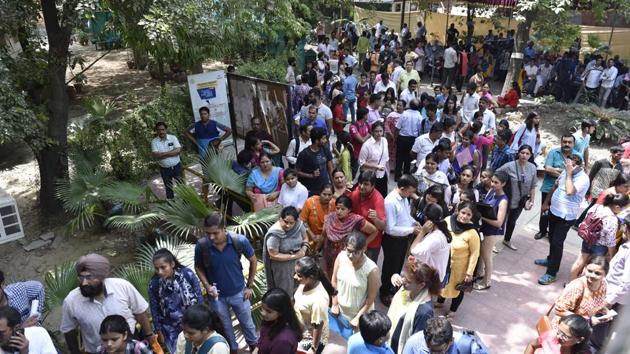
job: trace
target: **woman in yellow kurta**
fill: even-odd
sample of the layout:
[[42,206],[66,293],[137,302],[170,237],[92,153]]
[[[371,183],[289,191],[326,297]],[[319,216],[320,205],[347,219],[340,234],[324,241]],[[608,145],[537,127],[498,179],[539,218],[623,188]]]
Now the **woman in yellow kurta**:
[[438,299],[438,305],[444,303],[447,298],[453,298],[448,315],[451,316],[455,312],[463,300],[464,292],[456,289],[457,285],[463,282],[472,282],[473,276],[480,250],[480,239],[479,235],[475,229],[472,221],[477,213],[475,206],[467,201],[459,204],[457,212],[447,219],[448,228],[452,235],[451,250],[450,276],[446,287],[442,290],[441,295]]

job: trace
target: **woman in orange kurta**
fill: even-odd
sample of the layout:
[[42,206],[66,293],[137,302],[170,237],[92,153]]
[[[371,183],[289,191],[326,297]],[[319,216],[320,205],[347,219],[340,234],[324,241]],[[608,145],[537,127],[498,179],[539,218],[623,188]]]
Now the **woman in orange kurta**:
[[324,224],[324,218],[327,214],[335,211],[335,201],[333,197],[334,190],[332,184],[325,184],[322,188],[319,195],[308,198],[304,204],[300,214],[300,219],[307,225],[307,233],[309,241],[309,249],[314,250],[317,243],[321,238]]

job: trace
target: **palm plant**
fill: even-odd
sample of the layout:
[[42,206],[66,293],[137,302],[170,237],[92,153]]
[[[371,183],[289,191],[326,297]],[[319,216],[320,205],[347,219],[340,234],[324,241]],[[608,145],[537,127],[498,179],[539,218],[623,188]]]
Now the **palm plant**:
[[52,271],[47,272],[44,277],[45,293],[45,312],[48,313],[53,309],[62,304],[69,292],[76,288],[79,284],[74,262],[67,261],[59,265],[54,267]]
[[125,279],[131,283],[145,299],[149,300],[148,290],[151,279],[155,273],[151,263],[151,267],[144,267],[143,265],[133,264],[126,264],[115,269],[113,273],[112,273],[114,277]]
[[164,248],[169,250],[178,260],[181,264],[192,269],[194,266],[194,249],[195,245],[187,242],[179,238],[171,236],[167,236],[162,238],[158,238],[154,243],[143,243],[136,251],[135,264],[144,268],[153,268],[153,256],[157,250]]
[[617,141],[629,133],[630,129],[630,118],[627,113],[614,109],[607,109],[592,105],[587,106],[577,106],[576,111],[573,115],[575,119],[573,123],[579,131],[579,127],[582,121],[588,119],[595,119],[598,123],[596,130],[592,137],[596,140],[601,140],[608,139],[613,141]]

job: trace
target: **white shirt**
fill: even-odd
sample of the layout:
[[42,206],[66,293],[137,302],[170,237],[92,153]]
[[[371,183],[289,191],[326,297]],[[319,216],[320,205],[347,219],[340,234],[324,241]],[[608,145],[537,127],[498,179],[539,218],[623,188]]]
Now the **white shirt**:
[[390,77],[390,81],[397,83],[398,81],[398,79],[401,73],[405,71],[401,66],[397,66],[393,71]]
[[[28,354],[57,354],[57,351],[53,343],[51,338],[45,328],[41,327],[28,327],[24,329],[24,335],[29,342],[28,347]],[[9,353],[0,348],[0,354]]]
[[527,78],[536,76],[538,72],[538,66],[529,64],[524,66],[524,70],[526,73]]
[[485,109],[483,113],[481,133],[485,133],[491,130],[492,129],[495,133],[496,131],[496,119],[495,115],[491,110],[487,109]]
[[546,81],[547,80],[550,78],[553,67],[554,66],[550,65],[548,67],[544,65],[541,65],[538,72],[538,76],[542,78],[542,79]]
[[359,155],[359,167],[366,163],[370,163],[385,167],[384,171],[377,170],[375,173],[377,178],[382,178],[389,169],[388,164],[389,158],[388,145],[386,139],[382,138],[377,142],[374,137],[370,137],[362,146]]
[[443,280],[445,275],[450,252],[450,246],[446,239],[446,236],[437,228],[425,236],[423,240],[413,247],[410,252],[415,258],[416,260],[426,264],[437,270],[439,275],[439,279]]
[[116,314],[125,317],[132,331],[135,329],[136,321],[133,314],[143,314],[149,307],[147,302],[133,286],[126,280],[118,278],[107,278],[102,281],[105,288],[106,296],[102,302],[85,297],[80,292],[79,287],[72,290],[64,300],[62,310],[62,317],[60,331],[64,333],[80,328],[82,338],[86,352],[96,353],[101,341],[99,333],[101,323],[105,317]]
[[287,183],[282,183],[281,189],[278,200],[278,203],[284,207],[292,206],[299,210],[297,211],[301,210],[304,204],[308,197],[308,190],[303,184],[298,181],[296,186],[292,188],[287,185]]
[[399,135],[409,137],[418,137],[421,123],[422,117],[419,111],[411,109],[406,109],[401,115],[399,119],[396,124],[396,127],[399,131]]
[[[177,138],[173,135],[167,134],[165,139],[161,139],[159,136],[153,139],[151,144],[152,152],[169,152],[178,148],[182,148]],[[180,159],[179,155],[175,156],[169,157],[158,160],[159,165],[164,168],[169,168],[175,166],[180,163]]]
[[457,53],[455,49],[451,47],[448,47],[444,52],[444,67],[447,68],[454,68],[457,63],[458,58]]
[[296,83],[294,70],[292,66],[288,66],[287,69],[287,73],[285,76],[285,81],[290,84],[293,85],[297,84]]
[[384,205],[387,218],[385,229],[385,233],[391,236],[406,236],[413,233],[416,222],[411,216],[411,207],[408,198],[403,198],[399,193],[398,189],[396,188],[388,194],[384,200]]
[[536,145],[536,136],[538,133],[534,127],[530,130],[526,129],[525,123],[522,123],[519,127],[514,135],[514,138],[510,149],[516,152],[521,146],[527,144],[534,149]]
[[287,160],[290,164],[295,164],[297,160],[297,156],[306,148],[311,145],[311,141],[310,139],[306,141],[302,140],[302,136],[299,137],[300,141],[300,145],[297,154],[295,150],[297,143],[296,144],[296,139],[291,139],[287,148],[287,150],[285,156]]
[[604,69],[604,70],[601,76],[602,81],[600,85],[604,88],[612,88],[613,86],[618,73],[618,69],[614,66],[612,66],[612,67]]
[[432,151],[434,147],[438,144],[439,140],[432,141],[429,137],[429,133],[427,133],[416,138],[416,139],[412,148],[413,152],[417,153],[416,161],[416,165],[419,166],[421,161],[424,160],[427,155]]
[[600,67],[593,67],[588,73],[586,77],[586,82],[585,86],[592,89],[594,88],[598,88],[600,83],[601,78],[603,71],[604,70]]
[[476,92],[472,95],[466,94],[464,97],[461,111],[462,113],[462,122],[467,123],[473,120],[474,113],[478,111],[479,107],[478,103],[479,103],[480,96]]
[[358,62],[356,58],[355,57],[351,55],[347,55],[344,59],[344,63],[349,67],[354,67],[357,63]]
[[416,91],[412,92],[411,93],[407,87],[406,89],[402,91],[399,98],[405,101],[407,106],[408,107],[411,100],[416,99],[417,99],[417,93]]
[[[323,119],[325,120],[323,121],[331,120],[333,117],[331,109],[326,105],[322,103],[318,106],[318,110],[317,117]],[[307,108],[307,112],[308,114],[308,110]]]
[[397,92],[396,87],[393,81],[389,80],[387,85],[384,84],[382,80],[375,85],[373,94],[374,93],[378,93],[385,92],[388,88],[392,88],[396,97],[397,97]]

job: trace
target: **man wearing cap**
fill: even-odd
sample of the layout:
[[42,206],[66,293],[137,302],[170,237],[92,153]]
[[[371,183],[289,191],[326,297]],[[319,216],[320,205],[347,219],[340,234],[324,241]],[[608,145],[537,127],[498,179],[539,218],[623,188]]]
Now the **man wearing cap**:
[[118,278],[108,278],[111,267],[108,259],[98,254],[90,254],[80,257],[75,266],[80,286],[72,290],[64,300],[63,305],[60,329],[64,336],[70,354],[81,354],[76,331],[80,329],[84,352],[94,354],[101,343],[99,332],[100,326],[104,318],[110,315],[120,315],[126,318],[133,333],[137,322],[141,324],[143,336],[152,342],[158,339],[153,333],[147,313],[148,303],[134,287],[131,283],[126,280]]

